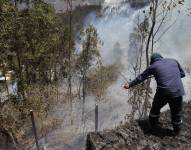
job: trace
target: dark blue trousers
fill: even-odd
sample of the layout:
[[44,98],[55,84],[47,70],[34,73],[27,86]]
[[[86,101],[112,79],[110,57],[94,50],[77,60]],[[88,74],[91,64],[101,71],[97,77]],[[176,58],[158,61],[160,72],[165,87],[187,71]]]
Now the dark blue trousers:
[[151,126],[155,126],[158,122],[160,116],[160,112],[161,108],[167,104],[169,104],[170,109],[171,113],[171,118],[172,124],[174,128],[175,129],[180,128],[180,127],[182,123],[182,112],[183,98],[182,96],[178,97],[173,97],[167,96],[159,92],[156,92],[152,105],[151,111],[150,112],[149,119]]

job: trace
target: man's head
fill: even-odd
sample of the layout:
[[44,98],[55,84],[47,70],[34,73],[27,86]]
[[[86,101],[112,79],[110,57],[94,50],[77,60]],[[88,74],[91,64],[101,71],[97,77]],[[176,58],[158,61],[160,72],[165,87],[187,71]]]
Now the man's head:
[[151,60],[150,64],[151,64],[156,61],[162,58],[163,58],[161,54],[157,53],[153,53],[151,56]]

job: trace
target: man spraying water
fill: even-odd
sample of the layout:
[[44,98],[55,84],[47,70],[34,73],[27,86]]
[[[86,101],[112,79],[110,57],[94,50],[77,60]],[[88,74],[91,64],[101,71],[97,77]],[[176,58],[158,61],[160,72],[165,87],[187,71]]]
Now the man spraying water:
[[157,83],[157,87],[156,91],[150,112],[149,117],[149,121],[152,128],[152,129],[156,129],[158,126],[161,108],[167,104],[168,103],[170,107],[171,113],[171,119],[175,135],[179,134],[180,130],[181,130],[182,120],[182,110],[183,96],[185,93],[183,85],[181,78],[185,77],[185,73],[178,62],[173,59],[163,58],[159,53],[155,53],[151,56],[151,60],[150,65],[147,69],[131,82],[130,83],[125,85],[123,88],[128,89],[142,82],[148,78],[150,76],[154,76]]

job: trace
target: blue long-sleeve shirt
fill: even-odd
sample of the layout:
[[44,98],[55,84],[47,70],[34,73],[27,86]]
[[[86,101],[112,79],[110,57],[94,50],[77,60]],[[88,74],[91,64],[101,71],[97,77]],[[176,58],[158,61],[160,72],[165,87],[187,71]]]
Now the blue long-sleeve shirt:
[[130,83],[129,82],[129,87],[135,86],[136,85],[140,83],[152,75],[154,76],[157,83],[157,92],[161,92],[161,93],[171,97],[176,97],[183,96],[185,93],[183,85],[181,78],[185,77],[185,73],[180,65],[177,61],[173,59],[163,58],[157,58],[146,70]]

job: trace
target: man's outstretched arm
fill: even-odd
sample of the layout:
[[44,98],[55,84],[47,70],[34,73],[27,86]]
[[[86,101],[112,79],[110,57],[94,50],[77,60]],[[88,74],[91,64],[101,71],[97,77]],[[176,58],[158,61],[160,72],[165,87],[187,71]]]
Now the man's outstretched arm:
[[136,85],[142,82],[148,78],[149,76],[153,74],[153,70],[151,66],[149,67],[142,73],[131,82],[127,85],[127,84],[123,87],[126,89],[127,89]]

